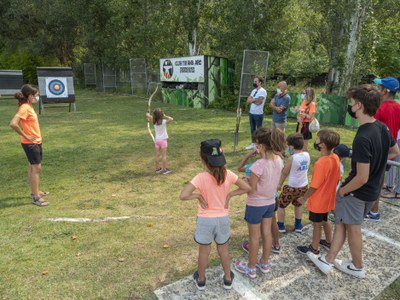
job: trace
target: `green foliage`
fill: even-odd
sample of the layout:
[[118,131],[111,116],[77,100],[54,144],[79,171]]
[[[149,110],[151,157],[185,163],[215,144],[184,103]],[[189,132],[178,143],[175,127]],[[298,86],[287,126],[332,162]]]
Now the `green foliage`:
[[[268,74],[285,73],[297,78],[309,79],[318,74],[325,73],[334,68],[341,72],[344,66],[349,27],[349,18],[357,1],[368,4],[365,20],[359,34],[360,38],[352,80],[355,84],[363,75],[374,73],[381,76],[396,75],[400,67],[400,33],[398,0],[356,0],[347,1],[315,0],[278,2],[274,0],[226,0],[206,1],[195,0],[181,1],[145,0],[141,1],[119,0],[108,1],[54,0],[3,0],[0,12],[0,53],[2,57],[11,57],[15,51],[29,52],[26,63],[11,59],[6,68],[17,69],[21,64],[28,65],[37,58],[46,64],[78,67],[84,62],[109,65],[117,69],[127,69],[129,58],[144,57],[150,70],[158,72],[159,58],[189,55],[189,43],[197,54],[224,56],[236,62],[236,85],[239,80],[243,53],[244,49],[267,50],[271,53]],[[35,78],[28,69],[28,78]]]
[[36,84],[37,82],[37,78],[36,67],[43,66],[59,66],[59,63],[56,57],[53,57],[49,55],[45,56],[38,56],[31,53],[26,50],[19,50],[12,52],[0,52],[0,69],[13,69],[22,70],[25,82]]

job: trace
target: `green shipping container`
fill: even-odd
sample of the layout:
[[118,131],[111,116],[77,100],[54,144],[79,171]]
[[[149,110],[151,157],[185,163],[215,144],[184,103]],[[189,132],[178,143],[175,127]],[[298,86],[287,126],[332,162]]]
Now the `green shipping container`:
[[162,89],[163,101],[167,103],[171,103],[176,105],[197,108],[205,108],[219,97],[223,96],[224,92],[233,92],[234,84],[234,63],[226,58],[211,56],[194,56],[187,57],[160,59],[160,77],[162,84]]

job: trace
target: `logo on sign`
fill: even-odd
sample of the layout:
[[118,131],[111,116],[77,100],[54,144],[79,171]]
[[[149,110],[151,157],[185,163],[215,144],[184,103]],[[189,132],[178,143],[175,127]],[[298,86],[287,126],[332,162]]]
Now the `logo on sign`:
[[169,60],[165,60],[163,64],[163,74],[165,78],[170,79],[172,77],[173,73],[173,65],[171,61]]

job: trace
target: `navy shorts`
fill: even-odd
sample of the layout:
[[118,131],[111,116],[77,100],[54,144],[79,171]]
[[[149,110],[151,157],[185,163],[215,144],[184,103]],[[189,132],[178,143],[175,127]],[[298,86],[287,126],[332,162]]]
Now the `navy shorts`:
[[263,218],[272,218],[274,214],[275,210],[276,204],[272,204],[270,205],[257,207],[255,206],[250,206],[246,205],[245,217],[244,218],[248,224],[259,224],[261,223]]
[[40,164],[42,160],[42,144],[21,144],[24,150],[28,160],[30,164],[34,165],[36,164]]
[[315,223],[319,223],[324,221],[326,222],[328,218],[328,213],[315,213],[310,211],[309,214],[309,220]]

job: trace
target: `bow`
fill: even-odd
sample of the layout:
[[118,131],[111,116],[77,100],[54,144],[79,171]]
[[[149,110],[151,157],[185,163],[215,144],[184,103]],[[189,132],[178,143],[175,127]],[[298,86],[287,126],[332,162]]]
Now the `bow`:
[[[151,109],[151,103],[152,99],[156,93],[158,89],[158,84],[155,90],[151,95],[148,101],[148,112],[150,115]],[[151,129],[150,126],[150,118],[147,118],[147,128],[149,133],[152,138],[152,139],[155,144],[155,139]]]

